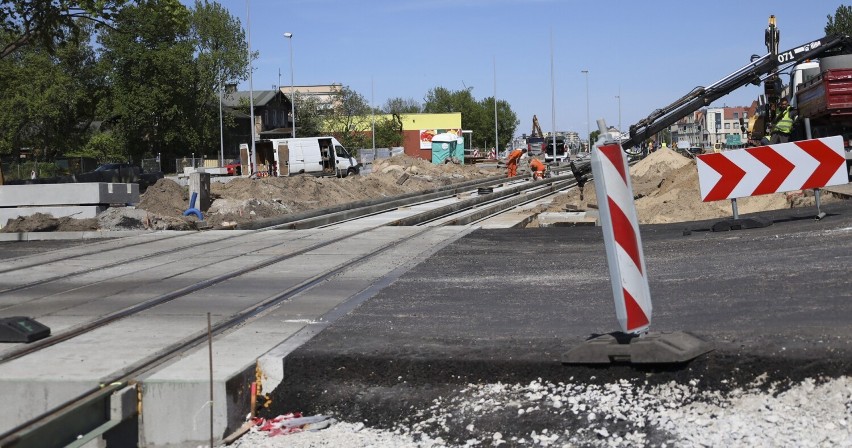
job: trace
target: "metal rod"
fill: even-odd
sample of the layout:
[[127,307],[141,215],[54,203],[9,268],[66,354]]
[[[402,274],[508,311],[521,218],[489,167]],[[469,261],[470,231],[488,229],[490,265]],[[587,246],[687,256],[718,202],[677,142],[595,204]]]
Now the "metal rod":
[[209,363],[209,390],[210,422],[210,448],[214,447],[214,405],[213,407],[214,399],[213,372],[213,362],[212,339],[212,332],[211,313],[207,312],[208,334],[208,341]]
[[496,79],[497,81],[496,74],[496,56],[493,56],[494,78],[494,109],[495,131],[495,143],[494,148],[499,154],[499,144],[497,110],[497,94]]
[[737,203],[737,199],[732,197],[731,202],[733,214],[733,218],[736,219],[734,220],[739,219],[738,212]]

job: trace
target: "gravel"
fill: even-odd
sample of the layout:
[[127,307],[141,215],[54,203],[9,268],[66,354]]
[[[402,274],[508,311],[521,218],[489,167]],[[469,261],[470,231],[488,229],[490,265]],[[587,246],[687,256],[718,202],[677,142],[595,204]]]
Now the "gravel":
[[[426,409],[414,409],[391,429],[369,428],[358,422],[345,422],[346,416],[333,416],[340,421],[326,429],[273,437],[253,430],[230,446],[242,448],[315,447],[346,447],[551,446],[632,447],[636,446],[687,447],[743,446],[756,447],[852,447],[852,378],[846,376],[836,379],[808,379],[796,384],[768,383],[763,376],[748,386],[725,391],[703,390],[698,379],[686,384],[671,383],[651,385],[624,380],[601,385],[534,381],[528,384],[504,384],[468,385],[451,396],[436,399]],[[516,415],[517,424],[540,429],[510,436],[488,425],[490,415],[508,413]],[[470,436],[468,440],[454,441],[441,439],[453,425],[463,425]],[[551,427],[541,428],[541,422],[547,422]]]

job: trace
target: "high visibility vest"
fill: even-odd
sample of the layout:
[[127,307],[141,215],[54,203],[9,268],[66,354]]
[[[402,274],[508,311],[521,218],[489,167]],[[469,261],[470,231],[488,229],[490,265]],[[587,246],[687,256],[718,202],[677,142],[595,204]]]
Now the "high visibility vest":
[[791,115],[792,108],[788,106],[787,108],[782,111],[780,116],[778,120],[775,125],[775,131],[786,134],[790,134],[792,129],[793,123],[793,119]]

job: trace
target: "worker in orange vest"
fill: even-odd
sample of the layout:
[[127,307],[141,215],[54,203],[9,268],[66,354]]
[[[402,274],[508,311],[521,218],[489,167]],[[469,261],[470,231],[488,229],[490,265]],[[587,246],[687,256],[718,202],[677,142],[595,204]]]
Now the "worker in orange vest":
[[517,148],[510,153],[507,159],[507,177],[511,178],[517,176],[517,171],[518,165],[521,158],[528,150],[524,148]]
[[532,177],[532,180],[544,179],[545,169],[545,165],[538,159],[533,157],[530,161],[529,165]]

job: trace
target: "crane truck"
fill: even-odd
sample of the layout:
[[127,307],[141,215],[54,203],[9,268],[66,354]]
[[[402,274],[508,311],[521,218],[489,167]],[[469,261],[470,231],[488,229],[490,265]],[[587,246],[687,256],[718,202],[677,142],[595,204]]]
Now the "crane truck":
[[536,156],[541,154],[544,146],[544,135],[539,124],[536,114],[533,118],[531,134],[526,140],[528,153],[531,156]]

